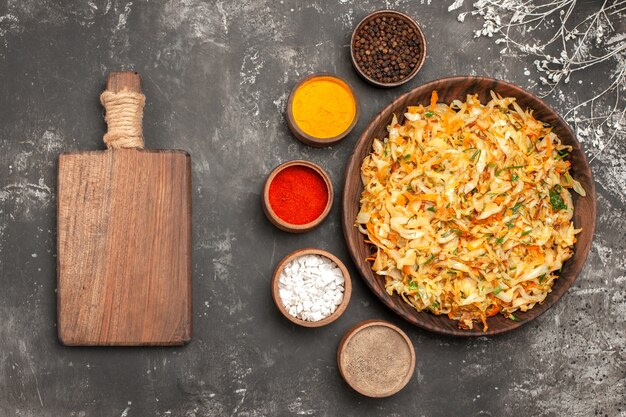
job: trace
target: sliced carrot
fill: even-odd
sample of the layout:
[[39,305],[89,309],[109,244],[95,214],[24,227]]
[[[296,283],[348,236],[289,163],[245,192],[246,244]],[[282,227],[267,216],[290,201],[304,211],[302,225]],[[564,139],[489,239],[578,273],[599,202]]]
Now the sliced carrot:
[[379,246],[382,246],[380,242],[376,237],[375,239],[376,234],[374,228],[374,227],[371,223],[367,223],[366,226],[366,228],[368,232],[368,236],[372,243]]
[[421,106],[408,106],[408,113],[414,114],[418,113]]
[[523,286],[525,290],[531,289],[537,286],[534,282],[530,281],[526,281],[521,285]]
[[427,201],[436,202],[438,197],[438,195],[436,194],[418,194],[413,197],[416,200]]
[[486,311],[486,313],[487,317],[491,317],[495,315],[500,311],[500,307],[498,305],[494,303],[489,310]]
[[431,110],[434,110],[438,101],[438,94],[436,90],[433,90],[431,97],[430,106]]

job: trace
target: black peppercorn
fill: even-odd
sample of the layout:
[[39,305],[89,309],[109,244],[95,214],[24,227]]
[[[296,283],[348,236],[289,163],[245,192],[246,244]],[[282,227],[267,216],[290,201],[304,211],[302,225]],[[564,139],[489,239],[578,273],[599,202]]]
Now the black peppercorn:
[[410,22],[401,16],[391,17],[384,16],[376,18],[364,23],[355,33],[353,45],[354,58],[358,67],[369,77],[379,82],[385,83],[398,82],[408,77],[414,69],[419,61],[421,50],[419,40]]

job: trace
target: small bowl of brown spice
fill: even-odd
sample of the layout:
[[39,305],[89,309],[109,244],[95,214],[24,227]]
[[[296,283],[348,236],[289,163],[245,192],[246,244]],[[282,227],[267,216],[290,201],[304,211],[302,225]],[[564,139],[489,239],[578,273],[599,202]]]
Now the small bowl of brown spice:
[[369,397],[378,398],[391,396],[405,387],[413,375],[416,361],[414,348],[408,336],[398,327],[388,322],[381,320],[366,320],[354,326],[343,337],[340,343],[337,354],[338,367],[341,375],[348,385],[361,394]]
[[403,13],[391,10],[381,10],[368,15],[356,26],[351,39],[351,56],[353,65],[360,76],[371,84],[381,87],[394,87],[406,83],[414,77],[424,64],[426,53],[426,43],[424,35],[420,27],[414,19]]

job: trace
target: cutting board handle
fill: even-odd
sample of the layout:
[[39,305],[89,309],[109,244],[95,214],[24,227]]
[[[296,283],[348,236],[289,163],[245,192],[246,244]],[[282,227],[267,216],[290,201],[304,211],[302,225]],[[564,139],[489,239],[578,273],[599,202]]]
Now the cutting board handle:
[[112,72],[108,74],[105,91],[100,95],[100,100],[105,109],[105,117],[108,127],[108,132],[104,135],[103,139],[108,149],[130,148],[143,149],[144,143],[142,129],[143,110],[145,102],[145,97],[141,91],[141,76],[136,72]]

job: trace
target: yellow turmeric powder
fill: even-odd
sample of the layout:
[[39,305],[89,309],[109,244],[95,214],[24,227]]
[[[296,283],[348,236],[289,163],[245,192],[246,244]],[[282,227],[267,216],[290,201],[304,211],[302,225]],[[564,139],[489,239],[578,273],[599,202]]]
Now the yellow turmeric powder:
[[356,114],[356,101],[349,87],[340,79],[329,76],[319,76],[306,81],[296,89],[292,102],[292,112],[295,123],[304,133],[319,139],[329,139],[337,137],[346,131],[352,123]]

